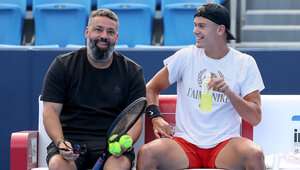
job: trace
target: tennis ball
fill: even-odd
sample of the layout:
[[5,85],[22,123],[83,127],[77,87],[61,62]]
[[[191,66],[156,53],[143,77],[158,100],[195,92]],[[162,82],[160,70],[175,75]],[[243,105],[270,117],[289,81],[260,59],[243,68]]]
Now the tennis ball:
[[109,152],[112,154],[116,153],[114,154],[119,154],[121,151],[121,147],[119,143],[117,142],[112,142],[114,143],[110,143],[109,146]]
[[109,141],[111,141],[118,136],[117,134],[113,134],[109,139],[108,141],[109,145],[111,142]]
[[125,148],[127,149],[127,148],[131,147],[133,142],[132,138],[128,135],[125,135],[121,136],[121,137],[119,141],[120,145],[121,145]]

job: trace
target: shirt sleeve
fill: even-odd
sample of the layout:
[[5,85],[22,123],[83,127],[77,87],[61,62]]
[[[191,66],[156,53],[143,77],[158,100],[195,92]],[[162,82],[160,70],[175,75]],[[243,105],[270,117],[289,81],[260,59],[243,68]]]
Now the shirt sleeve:
[[241,83],[241,93],[242,97],[244,97],[248,94],[257,90],[262,91],[265,87],[258,67],[253,57],[247,55],[248,57],[246,65],[246,72]]
[[[179,50],[174,54],[163,61],[165,66],[168,68],[169,76],[169,83],[172,84],[177,81],[180,81],[182,77],[182,75],[186,66],[186,59],[188,59],[184,57],[184,50]],[[187,56],[187,53],[186,54]]]
[[144,77],[144,73],[142,67],[138,65],[136,67],[136,71],[132,74],[131,75],[130,79],[129,92],[129,96],[127,106],[135,100],[141,97],[146,97],[146,85]]
[[59,103],[64,103],[64,99],[66,90],[66,77],[65,73],[66,73],[62,63],[60,62],[58,58],[56,58],[50,66],[48,70],[44,79],[43,88],[42,86],[41,100],[44,101]]

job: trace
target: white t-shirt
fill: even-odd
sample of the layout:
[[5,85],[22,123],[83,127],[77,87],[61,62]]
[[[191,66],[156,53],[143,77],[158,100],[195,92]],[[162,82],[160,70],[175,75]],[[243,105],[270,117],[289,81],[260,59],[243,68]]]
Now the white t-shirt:
[[183,138],[189,142],[196,145],[201,148],[211,148],[223,141],[230,138],[240,136],[240,130],[241,118],[232,105],[227,96],[222,93],[213,91],[212,111],[200,111],[200,105],[201,85],[205,75],[207,72],[211,72],[212,78],[217,77],[223,78],[228,85],[234,92],[243,97],[252,92],[258,90],[260,91],[264,89],[264,85],[258,68],[254,58],[231,48],[228,54],[221,59],[213,59],[205,55],[204,49],[198,48],[193,45],[189,47],[179,50],[175,54],[164,60],[164,64],[167,66],[169,73],[169,79],[170,85],[177,81],[177,95],[176,118],[175,136]]

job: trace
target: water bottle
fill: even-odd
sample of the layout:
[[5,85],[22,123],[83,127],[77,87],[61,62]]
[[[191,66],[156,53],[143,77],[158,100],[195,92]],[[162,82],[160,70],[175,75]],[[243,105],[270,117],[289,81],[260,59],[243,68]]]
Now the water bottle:
[[205,76],[205,78],[203,82],[202,83],[201,100],[200,106],[200,110],[205,111],[211,111],[212,107],[212,87],[209,91],[208,87],[207,83],[208,85],[208,83],[211,79],[211,73],[207,72]]

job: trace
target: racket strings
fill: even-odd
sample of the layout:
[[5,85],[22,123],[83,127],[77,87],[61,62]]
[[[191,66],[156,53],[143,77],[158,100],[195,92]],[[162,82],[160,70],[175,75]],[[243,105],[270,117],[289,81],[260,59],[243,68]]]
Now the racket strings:
[[122,119],[121,119],[117,125],[113,130],[111,134],[119,134],[126,130],[131,124],[139,115],[139,114],[143,112],[145,104],[145,102],[140,102],[133,107],[129,109]]

